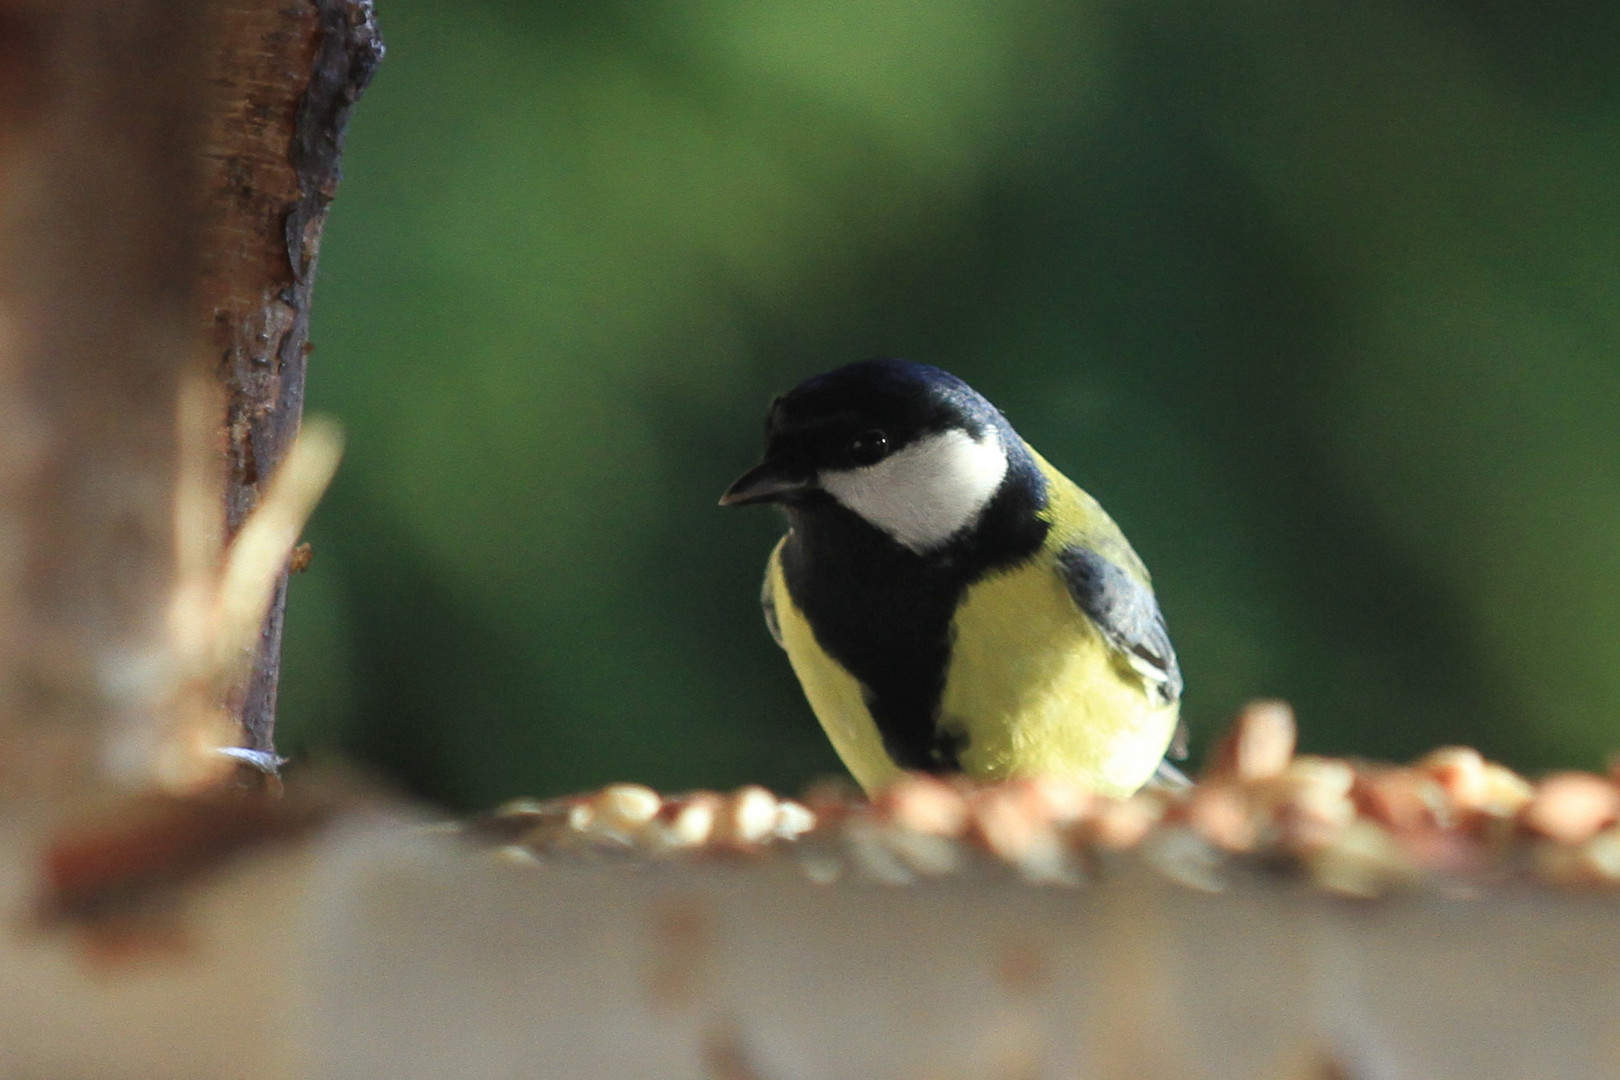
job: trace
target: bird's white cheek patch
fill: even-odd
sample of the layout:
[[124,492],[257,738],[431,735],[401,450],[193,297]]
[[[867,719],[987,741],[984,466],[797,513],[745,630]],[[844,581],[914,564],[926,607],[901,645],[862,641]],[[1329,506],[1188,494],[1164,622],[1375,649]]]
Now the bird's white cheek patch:
[[845,506],[910,549],[921,553],[939,547],[976,520],[1002,483],[1008,468],[1007,456],[993,430],[976,440],[963,430],[952,430],[924,437],[874,465],[848,470],[824,470],[818,475],[821,486]]

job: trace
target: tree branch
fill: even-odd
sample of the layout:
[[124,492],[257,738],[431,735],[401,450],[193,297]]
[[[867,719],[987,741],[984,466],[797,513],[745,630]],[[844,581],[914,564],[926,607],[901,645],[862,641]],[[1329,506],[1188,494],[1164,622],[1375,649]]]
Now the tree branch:
[[[290,448],[302,417],[312,285],[322,231],[339,177],[339,163],[348,114],[380,61],[383,51],[370,0],[312,0],[288,5],[246,0],[225,0],[214,7],[211,81],[216,104],[206,138],[207,194],[212,213],[212,231],[205,259],[205,293],[211,305],[219,378],[227,393],[224,433],[227,474],[224,523],[232,535],[262,498],[266,484]],[[283,573],[262,630],[252,671],[233,699],[244,747],[272,754],[286,580]]]

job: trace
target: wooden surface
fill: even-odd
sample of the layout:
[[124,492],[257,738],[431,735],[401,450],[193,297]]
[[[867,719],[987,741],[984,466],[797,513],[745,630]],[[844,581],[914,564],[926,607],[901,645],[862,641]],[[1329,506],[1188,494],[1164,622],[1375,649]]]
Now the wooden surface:
[[109,924],[125,938],[92,924],[0,939],[0,1063],[13,1076],[421,1078],[497,1077],[702,1080],[1535,1080],[1607,1080],[1620,1074],[1620,910],[1613,896],[1514,886],[1470,896],[1423,892],[1369,902],[1337,900],[1265,873],[1234,876],[1213,894],[1181,887],[1138,864],[1083,888],[1035,887],[1012,880],[948,878],[901,888],[859,881],[813,885],[783,859],[661,863],[568,861],[512,866],[397,821],[349,816],[301,846],[270,849],[188,888],[147,898],[149,948],[127,947],[140,919]]

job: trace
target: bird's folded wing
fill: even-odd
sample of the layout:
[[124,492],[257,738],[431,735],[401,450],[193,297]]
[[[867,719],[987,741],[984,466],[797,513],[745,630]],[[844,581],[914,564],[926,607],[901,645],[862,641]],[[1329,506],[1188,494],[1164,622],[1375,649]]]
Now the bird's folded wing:
[[1158,694],[1167,705],[1181,697],[1183,681],[1164,621],[1151,587],[1128,574],[1124,569],[1089,548],[1074,546],[1061,551],[1057,561],[1067,588],[1079,608],[1091,619],[1108,642],[1146,682],[1150,690]]

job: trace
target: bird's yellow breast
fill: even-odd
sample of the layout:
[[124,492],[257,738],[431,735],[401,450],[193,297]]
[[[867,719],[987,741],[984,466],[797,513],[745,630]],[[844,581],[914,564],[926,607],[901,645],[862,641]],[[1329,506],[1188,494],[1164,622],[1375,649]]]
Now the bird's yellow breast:
[[[1058,775],[1076,778],[1104,795],[1133,793],[1153,774],[1173,733],[1179,707],[1155,701],[1134,672],[1122,665],[1069,594],[1055,564],[1040,558],[972,584],[963,596],[953,620],[951,655],[938,720],[947,730],[965,737],[960,762],[966,774],[983,780],[1032,775]],[[856,781],[869,791],[899,775],[866,705],[862,685],[820,647],[807,620],[792,602],[780,567],[780,544],[770,561],[769,581],[785,650],[818,719]]]
[[965,772],[979,778],[1002,779],[1023,774],[1078,777],[1100,793],[1117,795],[1133,793],[1153,774],[1173,734],[1179,707],[1158,703],[1147,691],[1140,676],[1124,665],[1072,599],[1055,565],[1039,559],[971,585],[955,615],[952,654],[940,710],[940,723],[967,736],[961,759]]

